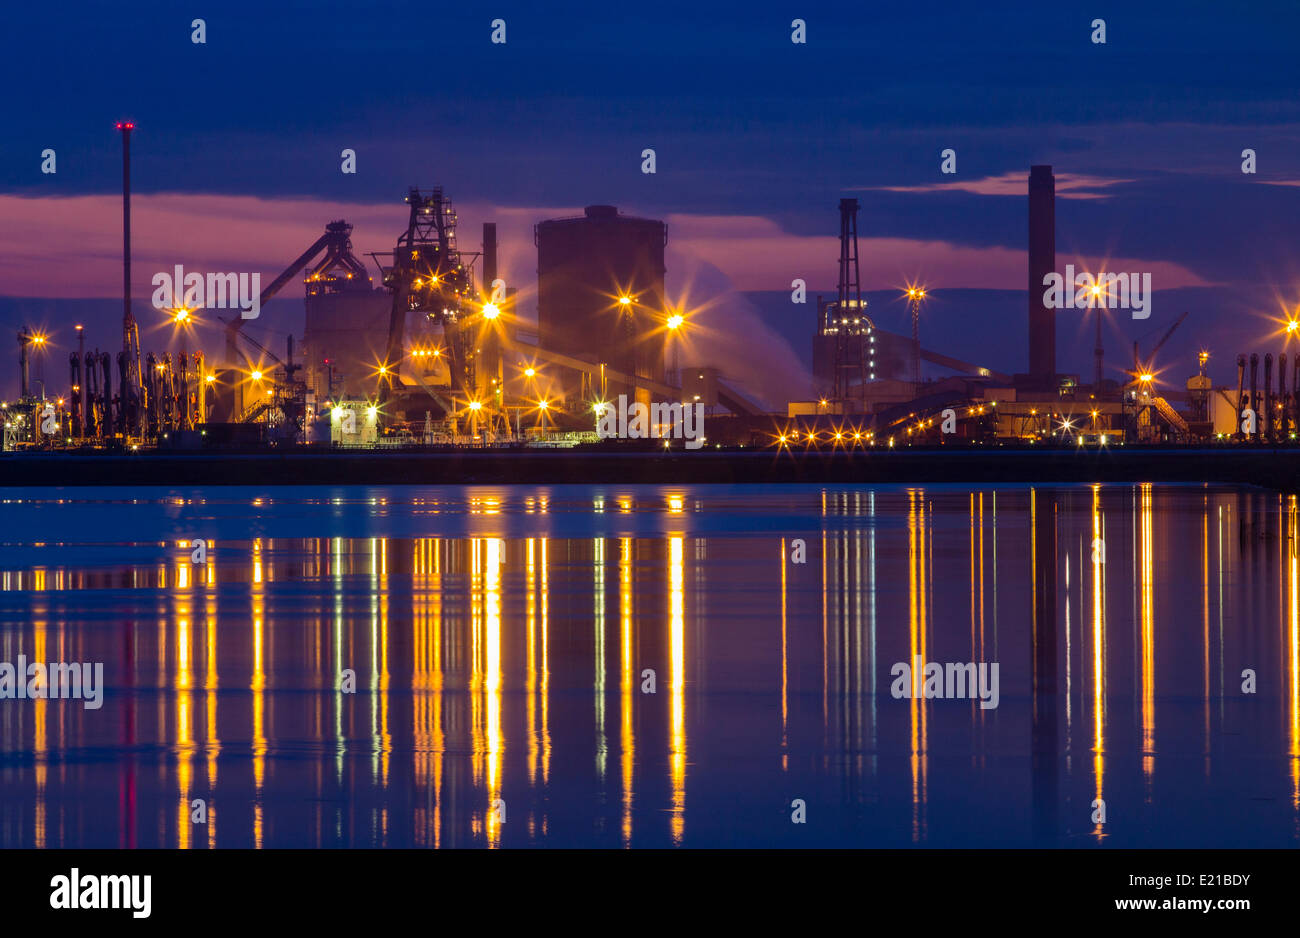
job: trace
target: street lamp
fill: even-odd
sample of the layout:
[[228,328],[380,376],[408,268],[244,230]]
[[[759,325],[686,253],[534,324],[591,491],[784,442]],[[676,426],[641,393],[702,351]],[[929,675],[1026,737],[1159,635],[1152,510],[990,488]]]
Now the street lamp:
[[672,353],[672,372],[670,380],[680,386],[679,347],[679,336],[685,321],[684,316],[679,313],[672,313],[665,321],[670,334],[670,341]]
[[920,384],[920,360],[919,319],[921,302],[926,298],[926,291],[924,287],[909,287],[907,293],[912,325],[912,380],[914,384]]
[[537,409],[537,418],[536,427],[543,428],[548,426],[549,410],[549,401],[544,398],[537,400],[536,411]]

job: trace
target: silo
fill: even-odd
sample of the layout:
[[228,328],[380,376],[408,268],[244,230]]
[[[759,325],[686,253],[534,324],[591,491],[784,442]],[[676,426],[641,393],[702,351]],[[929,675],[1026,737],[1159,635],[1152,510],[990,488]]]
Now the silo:
[[[543,221],[535,227],[535,240],[538,251],[538,339],[542,348],[605,366],[611,370],[662,383],[667,343],[665,281],[666,225],[660,221],[621,215],[613,205],[588,205],[583,216]],[[584,395],[582,373],[569,370],[561,377],[569,400],[616,400],[620,394],[649,403],[650,394],[608,377],[602,390],[598,371],[589,380]]]
[[347,291],[310,293],[307,297],[304,342],[306,381],[321,403],[339,396],[356,397],[377,395],[378,380],[375,376],[377,364],[383,361],[387,339],[392,295],[381,289],[366,287]]

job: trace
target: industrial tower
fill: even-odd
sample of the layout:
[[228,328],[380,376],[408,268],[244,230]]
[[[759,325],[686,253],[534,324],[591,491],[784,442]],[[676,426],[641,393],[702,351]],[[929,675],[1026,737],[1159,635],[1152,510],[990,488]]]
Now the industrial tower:
[[[476,360],[483,337],[474,331],[500,314],[494,305],[476,302],[471,266],[477,253],[462,253],[456,246],[456,212],[440,186],[427,191],[411,187],[406,198],[409,208],[407,228],[398,238],[395,250],[389,255],[372,254],[381,269],[383,285],[393,292],[386,352],[381,368],[381,401],[385,403],[398,392],[406,337],[407,314],[420,312],[431,323],[442,327],[446,359],[450,372],[450,393],[473,409],[483,406],[476,380]],[[385,264],[379,257],[390,257],[392,262]]]
[[1028,184],[1028,379],[1031,385],[1041,390],[1052,389],[1056,383],[1056,310],[1044,302],[1045,277],[1055,271],[1055,178],[1050,165],[1033,165],[1031,169]]
[[873,324],[866,314],[866,307],[861,295],[857,224],[857,215],[860,207],[857,198],[840,199],[840,251],[837,302],[823,306],[820,325],[823,337],[833,337],[832,398],[838,402],[848,401],[855,388],[859,400],[865,400],[865,386],[867,381],[874,378]]
[[141,356],[138,326],[131,311],[131,217],[130,194],[130,136],[135,124],[128,122],[118,122],[117,129],[122,132],[123,146],[123,257],[124,279],[123,346],[118,355],[120,398],[118,431],[126,437],[142,437],[146,431],[143,422],[144,410],[148,406],[141,369]]

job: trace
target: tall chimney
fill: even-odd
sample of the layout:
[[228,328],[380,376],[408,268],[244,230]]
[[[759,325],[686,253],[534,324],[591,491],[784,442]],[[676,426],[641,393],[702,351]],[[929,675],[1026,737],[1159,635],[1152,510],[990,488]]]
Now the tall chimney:
[[[1044,276],[1055,271],[1055,216],[1054,209],[1055,179],[1050,165],[1031,166],[1029,181],[1028,248],[1028,328],[1029,354],[1028,371],[1036,383],[1049,387],[1055,385],[1056,367],[1055,310],[1044,305]],[[1064,284],[1066,290],[1073,290],[1073,284]]]
[[492,283],[497,277],[497,232],[495,223],[483,223],[483,285],[482,289],[484,294],[490,296],[492,289]]
[[[132,122],[119,122],[116,127],[122,132],[123,146],[123,234],[124,304],[124,336],[128,333],[132,319],[131,306],[131,277],[130,273],[131,257],[130,171],[130,134],[134,126]],[[124,351],[127,349],[128,344],[124,337]]]

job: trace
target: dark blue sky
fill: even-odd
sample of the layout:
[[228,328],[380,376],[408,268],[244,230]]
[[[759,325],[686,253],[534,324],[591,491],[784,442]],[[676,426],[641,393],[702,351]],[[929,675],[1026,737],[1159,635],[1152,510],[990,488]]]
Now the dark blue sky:
[[[140,123],[133,173],[136,192],[319,198],[330,202],[397,203],[408,184],[443,184],[459,201],[523,208],[611,202],[642,215],[762,216],[792,236],[835,235],[837,199],[850,192],[863,200],[861,235],[980,248],[1025,249],[1025,199],[966,191],[879,191],[1025,173],[1032,162],[1099,181],[1105,198],[1058,200],[1058,259],[1113,256],[1174,264],[1215,285],[1198,317],[1212,334],[1248,316],[1251,326],[1219,364],[1266,333],[1252,317],[1300,302],[1300,274],[1293,249],[1300,188],[1266,183],[1300,180],[1300,5],[1292,3],[790,3],[229,3],[27,4],[7,9],[1,66],[6,131],[0,141],[0,195],[61,196],[118,192],[121,158],[111,122],[126,115]],[[971,354],[995,354],[1024,323],[1020,306]],[[898,270],[879,271],[864,251],[864,288],[893,287]],[[834,254],[807,276],[813,289],[834,289]],[[76,244],[50,244],[45,232],[31,263],[49,264],[47,251],[79,252]],[[939,151],[949,146],[959,154],[957,176],[939,175]],[[345,146],[358,151],[358,175],[340,174],[338,153]],[[40,175],[38,153],[57,148],[59,174]],[[640,174],[640,150],[657,149],[658,174]],[[1257,150],[1259,174],[1240,173],[1240,151]],[[507,44],[490,44],[490,20],[507,20]],[[808,44],[790,43],[790,21],[807,20]],[[207,45],[190,43],[192,18],[206,19]],[[1092,44],[1090,22],[1106,19],[1107,44]],[[958,278],[919,259],[916,263],[940,283]],[[1005,370],[1023,370],[1018,334]],[[0,280],[0,296],[31,294]],[[1126,336],[1152,327],[1128,322]]]

